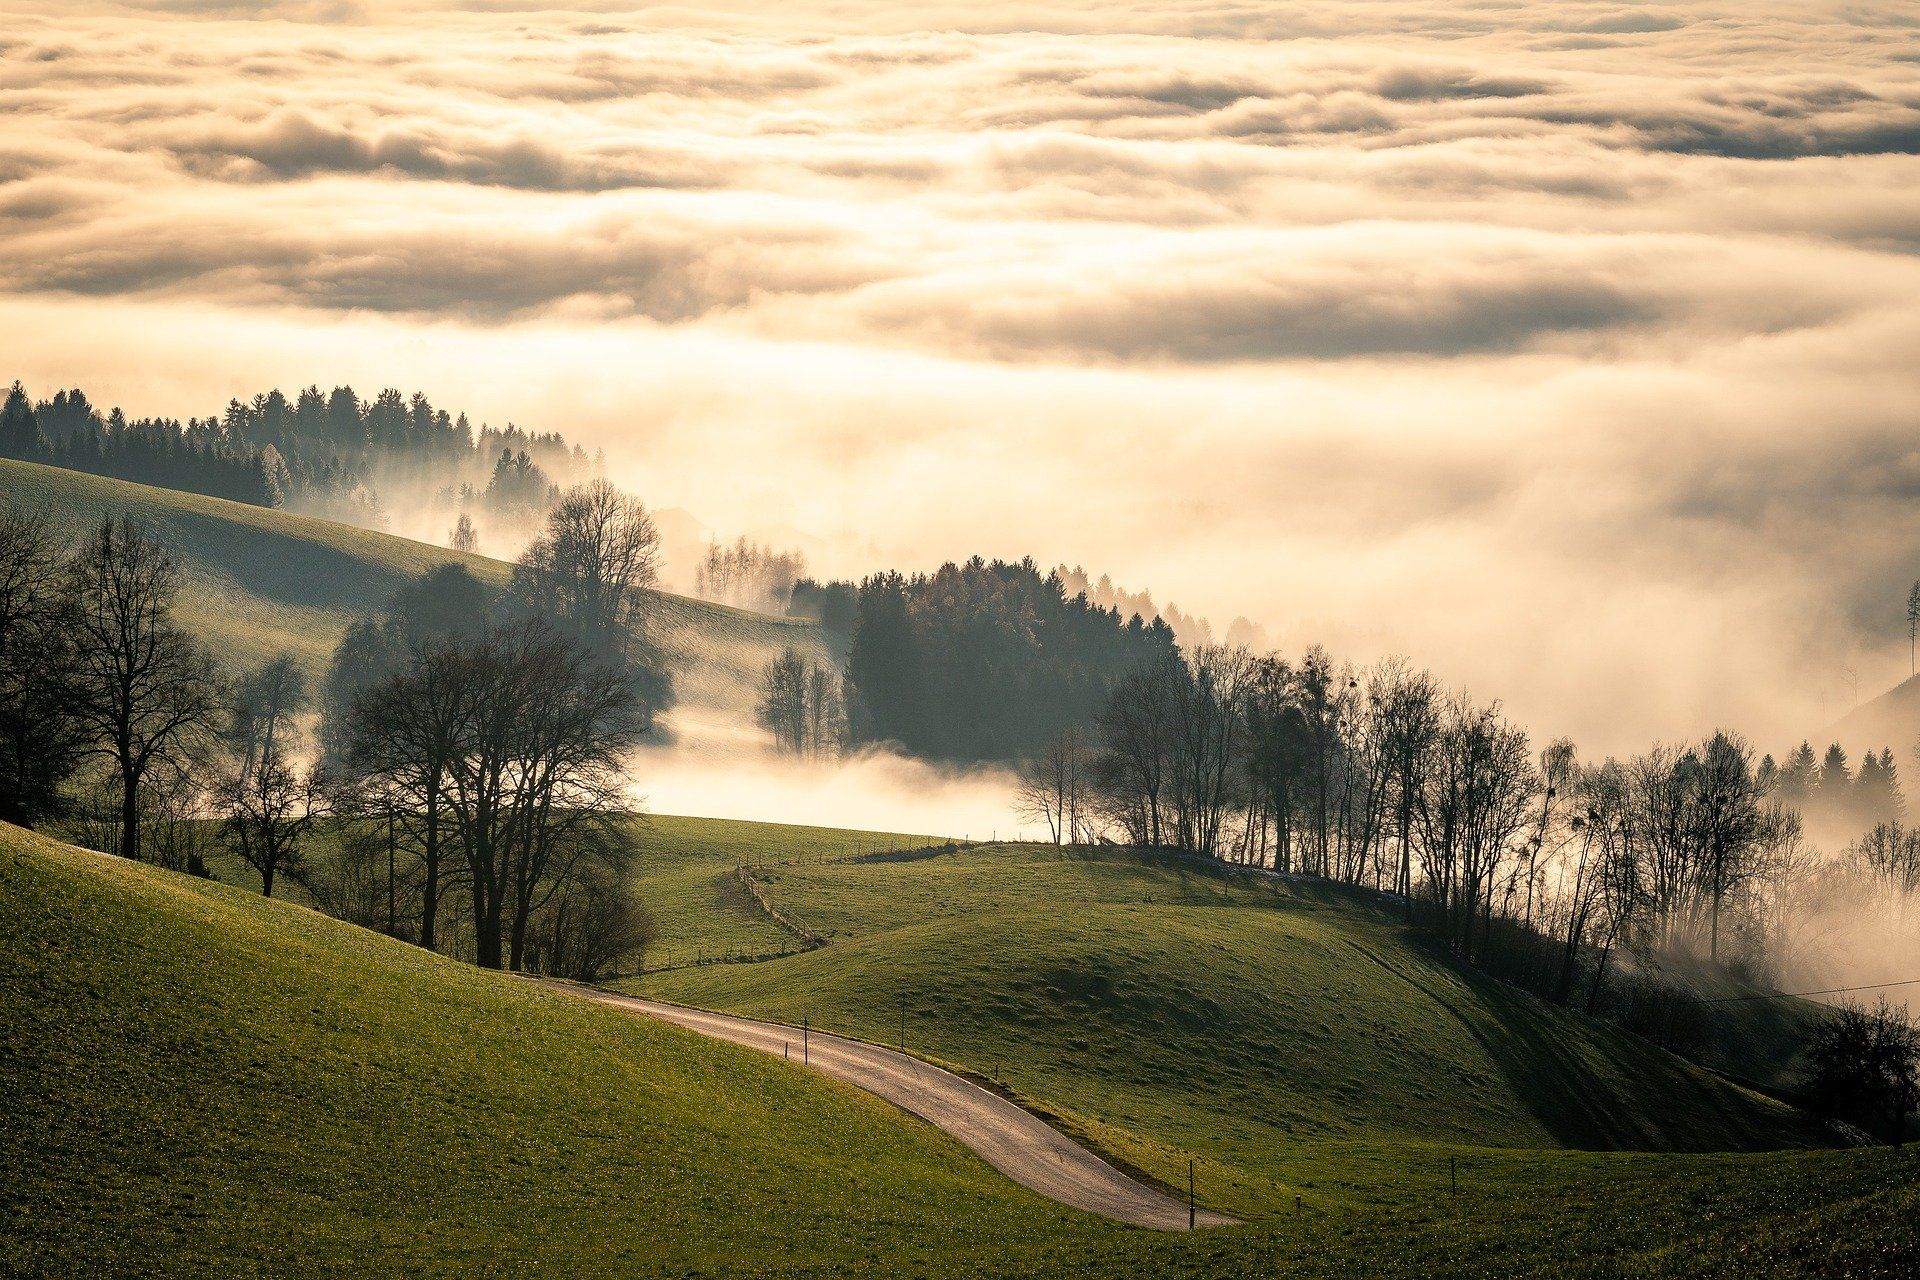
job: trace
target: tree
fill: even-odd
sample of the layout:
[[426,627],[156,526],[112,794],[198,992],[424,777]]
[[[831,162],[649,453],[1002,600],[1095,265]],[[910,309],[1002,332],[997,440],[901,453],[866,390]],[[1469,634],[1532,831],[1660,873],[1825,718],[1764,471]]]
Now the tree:
[[446,664],[445,680],[458,714],[458,744],[449,773],[450,812],[466,867],[478,962],[485,967],[522,967],[530,919],[577,869],[592,862],[619,862],[631,848],[624,762],[642,734],[633,690],[623,673],[535,618],[501,626],[474,640],[447,640],[422,658]]
[[1103,747],[1094,767],[1106,805],[1131,844],[1151,848],[1166,847],[1173,839],[1172,805],[1174,758],[1177,748],[1175,703],[1188,676],[1184,662],[1176,651],[1118,680],[1097,719]]
[[1920,1032],[1905,1013],[1882,999],[1877,1008],[1843,1005],[1808,1030],[1802,1047],[1807,1090],[1816,1107],[1829,1115],[1858,1119],[1882,1126],[1889,1142],[1900,1143],[1916,1106],[1920,1106]]
[[1762,793],[1753,774],[1751,749],[1737,736],[1718,732],[1700,748],[1694,773],[1696,790],[1692,800],[1693,816],[1690,834],[1696,847],[1709,910],[1709,957],[1718,959],[1723,906],[1730,893],[1763,870],[1755,857],[1771,826],[1786,819],[1762,806]]
[[809,757],[829,755],[839,749],[845,737],[845,710],[838,684],[828,668],[803,656],[790,645],[779,656],[770,661],[762,673],[755,718],[773,737],[778,750]]
[[375,797],[391,831],[404,833],[418,862],[420,877],[419,945],[435,948],[445,868],[455,824],[451,804],[453,771],[464,744],[471,710],[461,649],[444,641],[415,649],[408,667],[358,693],[347,713],[343,751],[346,767],[364,795]]
[[37,458],[44,452],[45,443],[31,403],[19,382],[15,380],[0,407],[0,456],[27,459]]
[[60,573],[62,550],[47,521],[37,516],[9,509],[0,512],[0,820],[27,826],[61,811],[61,783],[73,772],[85,749],[83,728],[75,713],[74,603],[68,580]]
[[601,480],[569,490],[548,516],[546,526],[515,566],[512,591],[533,610],[602,655],[626,655],[643,607],[642,593],[656,582],[659,538],[650,515],[640,502]]
[[467,512],[461,511],[454,527],[450,532],[448,545],[452,549],[461,553],[477,554],[479,550],[479,541],[472,519]]
[[634,899],[630,886],[615,872],[596,864],[561,886],[548,900],[529,930],[528,962],[542,972],[591,984],[631,961],[636,969],[644,969],[645,953],[659,935],[652,913]]
[[1910,634],[1910,676],[1920,669],[1920,580],[1916,580],[1912,585],[1907,600],[1906,611]]
[[139,857],[140,787],[157,764],[186,768],[217,722],[221,704],[217,671],[210,657],[174,624],[171,611],[179,590],[180,572],[171,552],[144,530],[125,518],[103,523],[67,568],[75,601],[76,706],[92,752],[110,759],[118,782],[120,815],[119,852],[130,859]]
[[1089,819],[1090,760],[1080,731],[1070,728],[1055,736],[1040,754],[1022,763],[1017,772],[1016,813],[1025,820],[1044,824],[1055,845],[1079,843]]
[[537,618],[579,643],[599,661],[613,665],[631,684],[643,726],[667,699],[671,689],[666,670],[645,639],[645,599],[657,578],[659,536],[644,505],[601,479],[568,491],[550,512],[545,528],[515,564],[509,595],[522,615]]
[[696,592],[701,598],[763,612],[784,613],[792,602],[794,588],[805,572],[805,558],[797,551],[779,552],[743,537],[730,547],[712,541],[703,561],[696,572]]
[[262,746],[250,765],[236,769],[219,791],[223,832],[232,851],[260,873],[263,895],[271,898],[276,878],[283,873],[298,879],[302,873],[306,839],[314,825],[329,812],[325,782],[319,770],[302,768],[289,760],[283,744]]
[[253,767],[260,759],[284,745],[292,726],[292,718],[307,707],[309,699],[306,681],[292,655],[283,653],[240,679],[234,691],[232,714],[234,745],[240,757],[242,772]]

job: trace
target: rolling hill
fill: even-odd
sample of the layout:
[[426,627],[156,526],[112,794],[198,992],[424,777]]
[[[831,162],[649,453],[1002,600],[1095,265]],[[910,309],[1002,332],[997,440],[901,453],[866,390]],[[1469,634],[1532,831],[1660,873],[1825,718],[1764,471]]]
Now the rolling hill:
[[0,1271],[8,1274],[498,1272],[550,1266],[560,1271],[712,1272],[736,1264],[775,1269],[798,1237],[820,1270],[855,1264],[878,1240],[925,1261],[963,1250],[972,1223],[1006,1244],[1105,1230],[1006,1182],[937,1132],[870,1098],[762,1056],[434,956],[308,911],[0,828],[0,1096],[7,1100],[0,1132]]
[[[77,536],[105,517],[134,517],[156,530],[178,553],[189,577],[179,607],[180,620],[230,664],[244,669],[282,651],[294,654],[312,677],[320,674],[349,622],[384,603],[403,582],[442,564],[463,563],[485,582],[504,586],[508,564],[316,518],[27,463],[0,459],[0,504],[41,511]],[[649,629],[672,663],[680,714],[737,720],[749,714],[760,672],[788,644],[824,659],[826,651],[818,626],[657,592],[651,594]]]
[[[1262,1177],[1231,1184],[1201,1130],[1244,1143],[1234,1116],[1195,1112],[1191,1124],[1206,1197],[1257,1202],[1259,1221],[1186,1238],[1126,1228],[1049,1203],[1009,1182],[930,1127],[796,1065],[431,955],[291,905],[0,829],[0,1274],[480,1275],[1110,1277],[1140,1275],[1676,1276],[1909,1275],[1916,1260],[1914,1156],[1882,1150],[1694,1156],[1511,1150],[1380,1140],[1305,1147],[1292,1161],[1303,1203]],[[1392,1120],[1356,1107],[1349,1119],[1386,1134]],[[1361,1077],[1376,1065],[1367,1056],[1323,1068]],[[927,929],[942,915],[922,896],[913,909]],[[1134,1154],[1164,1151],[1164,1139],[1136,1138]],[[916,1004],[915,1041],[937,1021]],[[1160,1081],[1168,1105],[1180,1109],[1178,1082]]]
[[830,940],[825,947],[762,964],[715,966],[655,974],[621,984],[630,991],[755,1017],[813,1024],[892,1044],[904,1034],[911,1049],[988,1074],[1153,1175],[1173,1182],[1192,1152],[1208,1157],[1225,1208],[1255,1214],[1273,1188],[1369,1182],[1362,1166],[1411,1144],[1497,1150],[1752,1150],[1803,1145],[1812,1135],[1798,1115],[1611,1027],[1552,1007],[1452,962],[1364,900],[1323,888],[1117,850],[1067,851],[1021,844],[932,856],[771,866],[756,877],[764,892]]

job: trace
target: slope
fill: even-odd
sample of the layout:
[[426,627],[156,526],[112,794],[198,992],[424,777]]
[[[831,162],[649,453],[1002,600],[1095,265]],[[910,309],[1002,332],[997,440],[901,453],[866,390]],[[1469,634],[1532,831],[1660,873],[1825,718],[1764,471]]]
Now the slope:
[[[1117,1227],[1031,1197],[927,1127],[786,1062],[431,956],[288,905],[0,830],[0,1274],[547,1275],[1063,1277],[1275,1275],[1376,1276],[1910,1276],[1920,1256],[1913,1155],[1883,1150],[1687,1156],[1381,1146],[1314,1163],[1301,1213],[1265,1186],[1267,1221],[1186,1238]],[[1448,1195],[1447,1156],[1460,1159],[1459,1194]],[[1220,1170],[1202,1160],[1203,1198]]]
[[422,953],[308,911],[78,850],[0,825],[0,1099],[0,1273],[21,1274],[513,1271],[537,1264],[570,1274],[779,1269],[797,1239],[820,1270],[856,1266],[879,1251],[910,1264],[964,1251],[971,1230],[1003,1247],[1106,1229],[1010,1184],[939,1134],[879,1102],[762,1055]]
[[925,859],[782,866],[760,873],[762,890],[830,938],[829,946],[773,962],[649,975],[622,986],[637,993],[779,1021],[812,1023],[968,1065],[1076,1123],[1094,1141],[1166,1181],[1182,1179],[1188,1153],[1212,1160],[1222,1207],[1252,1212],[1274,1182],[1298,1188],[1333,1175],[1362,1188],[1414,1146],[1525,1149],[1747,1150],[1798,1144],[1807,1138],[1793,1113],[1605,1025],[1570,1015],[1451,963],[1415,935],[1339,893],[1114,850],[1059,853],[1041,846],[993,846]]
[[[76,536],[106,517],[132,517],[148,524],[178,552],[188,576],[180,607],[181,621],[236,667],[250,666],[280,652],[292,652],[313,677],[320,673],[349,622],[384,603],[403,582],[442,564],[463,563],[484,581],[503,586],[510,569],[506,564],[340,523],[22,462],[0,460],[0,504],[43,512]],[[824,658],[825,649],[816,623],[778,618],[663,593],[652,593],[649,629],[673,665],[677,698],[684,709],[738,719],[749,713],[760,670],[788,644]]]

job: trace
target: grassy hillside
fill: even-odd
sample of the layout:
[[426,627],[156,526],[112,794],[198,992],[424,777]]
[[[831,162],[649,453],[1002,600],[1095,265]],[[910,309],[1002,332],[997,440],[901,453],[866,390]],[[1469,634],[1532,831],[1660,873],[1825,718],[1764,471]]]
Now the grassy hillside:
[[[1739,1150],[1796,1145],[1807,1138],[1794,1114],[1612,1028],[1558,1010],[1447,961],[1418,937],[1340,893],[1114,851],[1059,853],[1041,846],[995,846],[918,860],[773,867],[760,877],[770,895],[833,940],[826,948],[772,962],[650,975],[625,986],[687,1003],[824,1026],[891,1043],[905,1033],[910,1048],[996,1076],[1021,1095],[1068,1116],[1096,1141],[1169,1182],[1183,1175],[1188,1154],[1204,1156],[1217,1194],[1246,1213],[1272,1202],[1274,1183],[1366,1200],[1371,1186],[1415,1149],[1472,1148],[1484,1168],[1504,1159],[1479,1149]],[[1417,1178],[1445,1168],[1445,1154],[1426,1154]]]
[[801,1236],[815,1266],[854,1265],[882,1239],[903,1258],[936,1258],[964,1246],[969,1223],[984,1223],[1001,1242],[1059,1241],[1100,1226],[1018,1189],[931,1129],[876,1101],[770,1059],[440,959],[294,907],[73,849],[0,825],[0,1096],[7,1100],[0,1135],[0,1272],[55,1274],[195,1270],[210,1274],[409,1270],[417,1250],[444,1269],[673,1272],[776,1265]]
[[[509,569],[504,563],[320,519],[10,460],[0,460],[0,504],[40,510],[78,535],[106,516],[132,516],[148,523],[178,551],[190,576],[181,604],[181,620],[235,666],[249,666],[279,652],[291,652],[317,677],[349,622],[384,602],[403,582],[444,563],[463,562],[483,581],[504,585]],[[750,705],[760,671],[786,644],[824,655],[818,627],[810,622],[775,618],[656,592],[649,618],[655,637],[674,662],[677,695],[685,706],[739,713]]]
[[[94,855],[0,825],[0,1274],[177,1275],[912,1275],[928,1277],[1315,1276],[1905,1276],[1919,1259],[1915,1154],[1881,1151],[1687,1157],[1542,1151],[1497,1153],[1403,1144],[1355,1145],[1344,1167],[1369,1187],[1365,1198],[1310,1184],[1299,1215],[1269,1186],[1262,1223],[1187,1238],[1129,1230],[1051,1205],[1003,1179],[929,1127],[787,1063],[445,961],[283,903]],[[1447,1194],[1447,1155],[1460,1157],[1461,1193]]]

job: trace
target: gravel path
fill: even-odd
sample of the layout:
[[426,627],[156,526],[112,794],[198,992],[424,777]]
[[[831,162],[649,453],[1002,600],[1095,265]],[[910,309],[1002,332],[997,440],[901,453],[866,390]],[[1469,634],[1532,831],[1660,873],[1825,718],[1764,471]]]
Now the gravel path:
[[[815,1031],[806,1036],[805,1064],[874,1094],[936,1125],[965,1144],[1003,1174],[1053,1200],[1133,1225],[1163,1230],[1186,1230],[1189,1224],[1186,1204],[1130,1178],[1022,1108],[947,1071],[889,1049]],[[541,983],[546,986],[664,1020],[703,1034],[803,1062],[802,1033],[799,1029],[559,983]],[[1238,1220],[1202,1209],[1196,1216],[1199,1226],[1231,1225]]]

